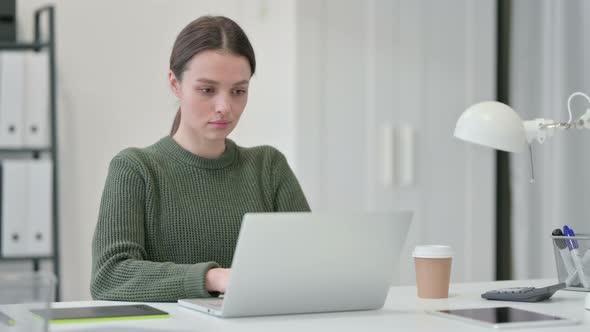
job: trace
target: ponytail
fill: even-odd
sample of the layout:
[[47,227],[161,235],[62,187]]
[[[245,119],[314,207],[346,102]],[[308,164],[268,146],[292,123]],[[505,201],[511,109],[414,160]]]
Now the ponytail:
[[170,136],[173,136],[177,131],[179,127],[180,123],[181,115],[180,108],[179,108],[175,116],[172,126],[170,134]]

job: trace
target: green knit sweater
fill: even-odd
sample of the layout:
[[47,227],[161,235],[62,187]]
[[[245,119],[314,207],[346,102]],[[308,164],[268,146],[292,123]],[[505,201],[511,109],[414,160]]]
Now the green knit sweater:
[[131,301],[175,301],[181,298],[211,297],[205,288],[205,274],[211,267],[230,267],[243,215],[248,212],[309,211],[309,206],[297,180],[283,155],[271,146],[244,148],[227,139],[225,153],[219,159],[208,159],[197,156],[184,149],[169,136],[146,148],[128,148],[119,153],[111,162],[101,202],[98,220],[93,241],[93,264],[91,290],[93,299]]

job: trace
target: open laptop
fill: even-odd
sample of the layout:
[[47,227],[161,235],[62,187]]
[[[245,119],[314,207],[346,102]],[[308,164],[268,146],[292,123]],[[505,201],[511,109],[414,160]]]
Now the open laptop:
[[373,214],[367,213],[252,213],[244,216],[232,264],[232,271],[224,298],[186,299],[177,300],[179,305],[221,317],[234,317],[379,309],[383,306],[394,274],[399,272],[399,261],[401,250],[406,238],[412,214],[406,211]]

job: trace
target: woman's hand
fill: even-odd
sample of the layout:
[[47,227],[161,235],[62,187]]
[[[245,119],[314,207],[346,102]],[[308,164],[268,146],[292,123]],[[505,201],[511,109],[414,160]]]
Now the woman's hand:
[[206,282],[205,286],[208,292],[216,292],[225,293],[228,282],[230,277],[231,269],[221,268],[214,268],[209,270],[206,274]]

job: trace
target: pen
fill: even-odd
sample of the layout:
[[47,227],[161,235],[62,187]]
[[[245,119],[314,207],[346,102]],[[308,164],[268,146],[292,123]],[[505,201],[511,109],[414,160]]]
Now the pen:
[[[568,250],[568,247],[564,239],[554,239],[555,244],[558,248],[563,262],[568,275],[565,281],[567,287],[571,286],[575,279],[577,273],[575,267],[573,266],[572,259]],[[553,236],[562,236],[564,235],[561,229],[555,229],[552,233]]]
[[[590,288],[590,286],[583,270],[583,265],[577,249],[579,248],[577,240],[572,239],[570,240],[566,240],[573,261],[580,280],[584,288]],[[566,225],[564,225],[563,230],[564,235],[571,237],[575,237],[574,231]]]
[[13,326],[14,324],[14,320],[12,318],[1,312],[0,313],[0,322],[1,322],[9,326]]

